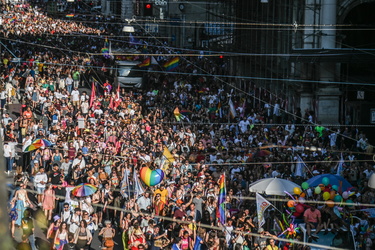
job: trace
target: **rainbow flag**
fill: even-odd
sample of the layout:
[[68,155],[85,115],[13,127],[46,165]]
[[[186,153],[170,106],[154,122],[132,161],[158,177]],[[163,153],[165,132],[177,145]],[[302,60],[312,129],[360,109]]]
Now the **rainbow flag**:
[[181,118],[182,120],[185,116],[181,114],[178,107],[177,106],[174,110],[174,112],[173,112],[175,117],[177,121],[181,121]]
[[71,18],[74,17],[74,14],[67,14],[66,16],[67,18]]
[[165,63],[164,63],[163,67],[164,67],[166,71],[172,71],[178,67],[179,65],[179,61],[180,61],[179,57],[175,57],[173,58]]
[[218,201],[217,218],[218,218],[220,223],[224,225],[226,222],[226,209],[225,207],[226,191],[225,174],[222,174],[219,180],[219,185],[220,189],[219,194]]
[[151,65],[151,58],[149,57],[147,58],[141,63],[137,65],[140,69],[141,68],[147,67]]

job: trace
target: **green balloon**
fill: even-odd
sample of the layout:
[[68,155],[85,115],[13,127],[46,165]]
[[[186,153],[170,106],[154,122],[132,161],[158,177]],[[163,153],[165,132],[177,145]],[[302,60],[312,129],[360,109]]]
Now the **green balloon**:
[[318,185],[315,189],[315,194],[320,194],[322,190],[321,189]]
[[324,186],[328,186],[330,181],[329,178],[325,177],[322,179],[322,183]]
[[338,191],[338,186],[336,185],[332,185],[332,189],[336,191]]
[[354,203],[353,201],[349,199],[349,200],[346,201],[347,206],[349,207],[353,207]]
[[309,188],[309,184],[307,182],[303,182],[301,185],[301,187],[305,190],[307,190]]
[[341,195],[336,195],[334,198],[334,202],[341,202],[342,200],[342,199]]

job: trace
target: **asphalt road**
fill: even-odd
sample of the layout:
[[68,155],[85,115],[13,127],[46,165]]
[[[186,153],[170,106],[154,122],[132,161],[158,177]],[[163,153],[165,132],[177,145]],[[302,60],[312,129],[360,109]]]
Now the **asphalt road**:
[[[51,246],[46,237],[47,230],[49,225],[43,212],[41,208],[36,208],[36,200],[35,195],[30,192],[28,194],[29,198],[34,204],[33,214],[32,217],[34,220],[34,224],[35,230],[34,232],[36,240],[36,245],[39,250],[51,250],[50,245]],[[99,239],[98,235],[100,228],[93,234],[93,240],[91,246],[91,250],[98,250],[102,249],[101,246],[101,242]],[[115,245],[113,250],[123,250],[121,232],[116,229],[116,235],[114,239]],[[22,231],[21,227],[16,227],[14,236],[15,244],[21,241]],[[12,176],[7,177],[7,182],[10,183],[13,181]],[[27,187],[31,189],[33,187]]]

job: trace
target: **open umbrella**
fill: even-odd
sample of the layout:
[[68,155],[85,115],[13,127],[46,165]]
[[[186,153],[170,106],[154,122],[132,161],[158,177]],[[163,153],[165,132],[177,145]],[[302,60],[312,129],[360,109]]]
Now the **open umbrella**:
[[192,114],[192,111],[188,110],[181,110],[180,113],[186,116]]
[[97,191],[97,187],[94,186],[90,184],[86,183],[82,183],[78,185],[72,190],[72,194],[77,197],[83,197],[88,196],[93,194]]
[[42,147],[51,147],[52,145],[53,144],[49,141],[45,139],[37,139],[33,141],[29,146],[25,148],[25,152],[27,152],[35,150]]
[[340,186],[340,182],[342,182],[342,191],[346,191],[349,188],[353,186],[344,178],[342,176],[330,174],[322,174],[313,177],[310,179],[306,181],[308,183],[310,187],[314,187],[317,186],[322,183],[323,178],[326,177],[329,179],[329,184],[332,185],[337,185],[338,187]]
[[268,195],[277,195],[282,196],[286,195],[285,190],[289,193],[293,193],[293,189],[296,187],[300,187],[299,185],[288,180],[276,178],[266,178],[257,181],[251,184],[249,188],[250,192],[253,192],[264,193]]
[[375,174],[373,173],[370,177],[368,182],[368,186],[371,188],[375,189]]
[[253,158],[260,157],[268,156],[268,155],[272,154],[272,152],[268,150],[260,150],[256,152],[255,152],[253,156]]

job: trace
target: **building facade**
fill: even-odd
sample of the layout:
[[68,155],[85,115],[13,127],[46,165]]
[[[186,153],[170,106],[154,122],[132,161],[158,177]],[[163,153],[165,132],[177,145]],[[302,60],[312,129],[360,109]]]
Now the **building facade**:
[[[262,99],[272,102],[280,101],[290,115],[299,107],[304,115],[305,110],[313,114],[315,121],[327,124],[375,124],[374,98],[375,86],[374,60],[375,44],[375,0],[228,0],[186,1],[164,0],[122,0],[121,15],[122,20],[135,16],[138,24],[143,26],[149,36],[165,37],[171,46],[221,52],[229,59],[238,87],[256,96],[263,95]],[[153,11],[151,16],[144,16],[144,3],[152,3]]]

